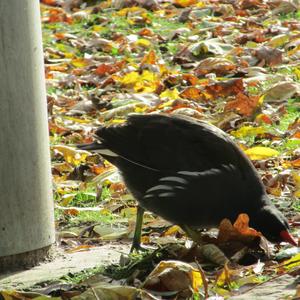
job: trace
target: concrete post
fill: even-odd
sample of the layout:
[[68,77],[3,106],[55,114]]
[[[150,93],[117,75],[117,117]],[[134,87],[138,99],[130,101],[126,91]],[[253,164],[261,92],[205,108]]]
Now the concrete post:
[[49,247],[54,241],[54,230],[53,205],[51,187],[50,163],[45,86],[39,0],[2,0],[0,4],[0,273],[4,266],[9,269],[11,264],[21,264],[34,263],[45,255]]

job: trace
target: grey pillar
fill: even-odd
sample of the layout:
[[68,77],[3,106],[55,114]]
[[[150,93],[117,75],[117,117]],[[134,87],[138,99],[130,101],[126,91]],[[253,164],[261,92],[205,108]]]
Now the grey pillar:
[[0,7],[0,264],[4,257],[37,250],[50,246],[54,241],[54,230],[53,207],[51,186],[50,163],[45,86],[39,0],[0,0]]

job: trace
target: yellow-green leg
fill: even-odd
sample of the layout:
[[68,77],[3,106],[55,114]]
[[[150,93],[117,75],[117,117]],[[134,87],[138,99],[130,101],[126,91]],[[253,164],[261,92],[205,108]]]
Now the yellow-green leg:
[[145,211],[142,207],[138,206],[137,207],[137,212],[135,228],[133,240],[130,252],[132,252],[135,250],[140,250],[142,249],[141,244],[141,234],[142,230],[143,220],[144,211]]

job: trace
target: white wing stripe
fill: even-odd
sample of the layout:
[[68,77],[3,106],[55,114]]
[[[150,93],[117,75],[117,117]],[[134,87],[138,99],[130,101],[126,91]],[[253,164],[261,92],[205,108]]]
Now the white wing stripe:
[[180,177],[172,176],[168,176],[170,177],[164,177],[159,180],[162,181],[172,181],[183,184],[187,184],[189,182],[185,179]]
[[182,175],[187,175],[196,176],[200,174],[200,172],[194,171],[180,171],[176,173]]
[[161,193],[157,196],[162,198],[165,197],[173,197],[176,195],[174,193],[170,192],[164,192],[166,193]]
[[172,190],[174,189],[170,186],[166,185],[159,185],[155,186],[151,188],[146,191],[146,195],[149,191],[150,192],[158,190]]

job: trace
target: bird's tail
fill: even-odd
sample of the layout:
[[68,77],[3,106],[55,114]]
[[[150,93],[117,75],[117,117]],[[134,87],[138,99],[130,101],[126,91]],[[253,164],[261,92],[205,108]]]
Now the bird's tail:
[[81,144],[77,145],[77,148],[81,150],[85,150],[95,152],[100,154],[104,156],[104,157],[108,156],[109,157],[116,157],[119,155],[117,154],[106,147],[99,141],[95,141],[95,142],[87,144]]

